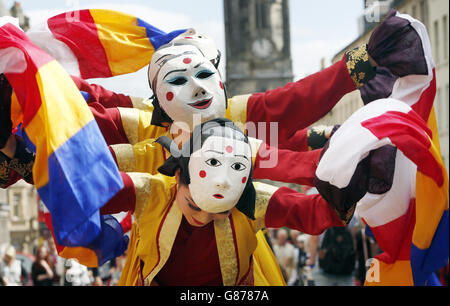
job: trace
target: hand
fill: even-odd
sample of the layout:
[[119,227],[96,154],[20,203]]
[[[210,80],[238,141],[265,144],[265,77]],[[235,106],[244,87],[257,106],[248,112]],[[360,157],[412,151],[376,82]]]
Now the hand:
[[0,148],[0,152],[4,153],[6,156],[12,159],[14,157],[16,150],[17,143],[16,140],[15,136],[12,134],[10,134],[3,148],[1,150]]

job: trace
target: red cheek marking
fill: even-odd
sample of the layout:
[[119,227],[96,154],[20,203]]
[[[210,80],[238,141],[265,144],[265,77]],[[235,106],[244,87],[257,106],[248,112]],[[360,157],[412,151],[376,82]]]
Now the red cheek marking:
[[172,92],[168,92],[166,95],[166,99],[169,101],[170,101],[174,98],[174,94]]
[[243,177],[242,179],[242,183],[245,184],[247,180],[247,177]]
[[188,36],[183,38],[187,39],[192,39],[192,37]]
[[232,146],[227,146],[226,149],[227,152],[230,153],[234,150],[233,149]]
[[224,89],[223,84],[222,82],[219,82],[221,89]]
[[199,176],[202,178],[206,177],[206,172],[203,170],[202,169],[199,173]]
[[191,63],[192,60],[189,58],[184,58],[183,61],[183,63],[187,64]]

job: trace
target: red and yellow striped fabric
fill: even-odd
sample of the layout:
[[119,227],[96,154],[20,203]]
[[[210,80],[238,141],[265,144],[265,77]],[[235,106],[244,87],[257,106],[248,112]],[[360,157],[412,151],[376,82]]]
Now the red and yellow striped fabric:
[[13,121],[22,123],[23,133],[31,143],[30,147],[36,154],[33,170],[33,180],[39,194],[52,216],[56,242],[61,245],[70,246],[87,245],[101,232],[101,220],[99,209],[123,187],[123,182],[117,168],[94,118],[80,92],[71,79],[58,62],[31,42],[20,28],[3,19],[0,25],[0,72],[4,73],[14,90],[15,96],[12,101],[15,117]]
[[110,77],[135,72],[149,64],[154,51],[163,45],[168,43],[174,38],[187,30],[178,30],[166,33],[138,18],[121,12],[101,9],[86,9],[63,13],[48,19],[45,25],[34,27],[27,32],[28,37],[36,44],[54,56],[71,75],[79,76],[84,79]]

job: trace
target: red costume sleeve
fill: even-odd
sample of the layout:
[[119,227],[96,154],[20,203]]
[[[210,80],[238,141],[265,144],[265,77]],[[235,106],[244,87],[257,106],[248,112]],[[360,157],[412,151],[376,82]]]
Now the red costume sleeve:
[[106,108],[117,107],[133,107],[132,101],[129,96],[115,93],[106,89],[99,85],[91,84],[84,80],[75,76],[71,76],[76,85],[80,91],[83,91],[89,94],[89,98],[87,102],[90,103],[97,102]]
[[266,135],[261,135],[251,136],[256,138],[265,140],[269,143],[270,136],[269,131],[270,122],[278,122],[278,139],[279,143],[283,143],[298,130],[305,128],[312,124],[327,114],[344,95],[356,89],[356,88],[349,74],[344,56],[342,60],[323,70],[307,77],[296,82],[291,82],[284,86],[279,88],[261,93],[256,93],[250,96],[247,106],[247,121],[256,123],[261,122],[266,122]]
[[308,138],[307,134],[309,128],[306,128],[296,131],[293,136],[289,137],[286,141],[283,142],[278,145],[278,148],[296,151],[307,151],[309,150],[308,145]]
[[321,233],[327,228],[337,226],[345,226],[331,207],[319,194],[309,195],[305,195],[286,187],[281,187],[274,193],[269,202],[265,217],[265,223],[267,228],[277,228],[285,226],[289,228],[298,230],[311,235],[317,235]]
[[94,116],[96,121],[105,140],[108,145],[116,144],[121,143],[129,143],[128,139],[124,130],[120,113],[117,108],[106,108],[98,102],[94,102],[89,104],[89,108]]
[[289,183],[295,183],[301,185],[314,186],[313,180],[320,156],[321,150],[317,150],[302,152],[288,150],[271,147],[263,143],[259,148],[255,161],[253,172],[253,179],[267,179]]
[[134,212],[136,200],[136,190],[132,180],[126,173],[122,172],[120,173],[124,183],[124,187],[100,209],[100,213],[103,215],[130,211]]

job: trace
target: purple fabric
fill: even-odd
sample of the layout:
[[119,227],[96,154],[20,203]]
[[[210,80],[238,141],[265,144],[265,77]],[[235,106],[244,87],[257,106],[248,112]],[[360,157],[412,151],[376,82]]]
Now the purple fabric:
[[[396,148],[390,145],[386,145],[370,152],[368,156],[359,162],[351,179],[348,185],[343,188],[339,188],[326,181],[323,181],[316,177],[314,179],[314,185],[322,196],[333,208],[341,219],[347,223],[351,220],[355,208],[358,201],[368,192],[375,194],[382,194],[390,190],[392,186],[395,166]],[[321,158],[328,148],[330,142],[327,142],[321,154]]]
[[372,58],[376,61],[379,66],[388,67],[393,74],[401,77],[406,75],[415,74],[423,75],[428,73],[422,43],[418,34],[407,19],[401,18],[396,16],[396,12],[393,8],[389,12],[382,23],[376,27],[370,38],[368,45],[368,52]]
[[[347,223],[351,220],[356,204],[367,192],[369,168],[370,166],[370,159],[369,156],[359,162],[351,179],[348,185],[342,189],[335,186],[326,181],[321,180],[315,176],[314,180],[314,184],[318,191],[337,213],[340,219]],[[321,158],[328,148],[330,142],[327,142],[321,154]]]
[[395,166],[395,160],[396,156],[397,148],[389,145],[386,145],[371,152],[369,156],[370,160],[370,165],[368,185],[368,192],[375,194],[381,194],[385,193],[391,189],[393,181]]
[[393,86],[398,77],[391,73],[388,68],[378,66],[375,67],[376,73],[375,77],[358,90],[360,90],[361,97],[365,105],[371,102],[379,99],[386,98],[390,96],[392,92]]

